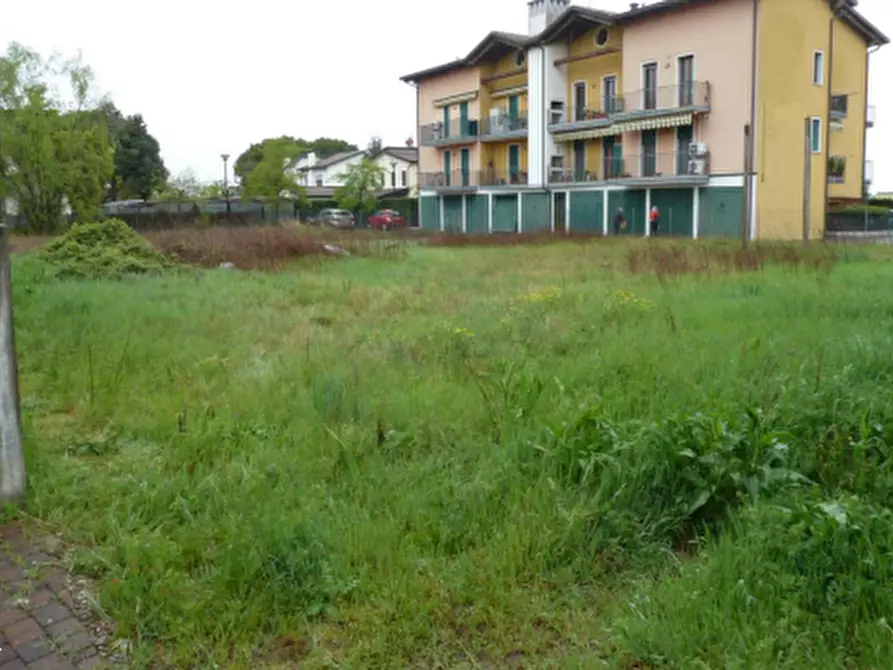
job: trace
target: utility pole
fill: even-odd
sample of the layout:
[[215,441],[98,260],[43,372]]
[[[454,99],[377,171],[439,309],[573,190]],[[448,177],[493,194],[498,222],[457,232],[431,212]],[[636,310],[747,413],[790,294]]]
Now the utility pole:
[[750,124],[745,124],[743,136],[744,146],[744,178],[745,182],[744,195],[744,201],[742,209],[741,236],[741,240],[742,248],[746,248],[748,244],[751,215],[752,195],[752,183],[751,176],[753,169],[753,159],[751,137],[752,129]]
[[26,489],[26,478],[20,416],[20,404],[12,302],[11,264],[8,229],[3,219],[5,202],[0,201],[0,502],[18,504],[24,501]]
[[811,118],[807,116],[805,119],[804,142],[804,165],[803,188],[803,229],[802,234],[803,238],[802,242],[804,247],[808,246],[809,242],[810,228],[810,206],[811,184],[811,161],[812,157],[811,126],[812,125]]
[[226,211],[228,215],[231,210],[229,193],[228,182],[228,162],[230,155],[226,153],[220,155],[223,162],[223,189],[226,205]]

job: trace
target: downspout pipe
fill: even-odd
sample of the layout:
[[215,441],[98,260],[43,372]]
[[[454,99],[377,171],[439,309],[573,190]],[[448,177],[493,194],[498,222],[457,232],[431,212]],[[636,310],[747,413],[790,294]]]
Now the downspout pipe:
[[756,114],[757,100],[758,52],[758,37],[759,33],[758,18],[758,12],[759,0],[752,0],[751,68],[750,113],[749,117],[750,133],[748,151],[749,156],[744,158],[746,162],[745,179],[745,190],[747,219],[746,224],[749,229],[749,236],[753,239],[756,235],[753,196],[755,181]]

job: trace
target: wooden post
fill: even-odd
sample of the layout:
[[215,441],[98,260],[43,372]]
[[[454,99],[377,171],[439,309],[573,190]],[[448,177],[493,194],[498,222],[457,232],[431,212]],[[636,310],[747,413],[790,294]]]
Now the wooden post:
[[23,503],[25,496],[26,480],[21,428],[18,377],[12,302],[11,264],[8,229],[0,217],[0,502],[18,504]]
[[805,248],[809,243],[810,225],[810,206],[811,184],[811,162],[812,154],[811,131],[811,121],[810,117],[806,117],[805,121],[804,142],[804,165],[803,188],[803,220],[802,241]]

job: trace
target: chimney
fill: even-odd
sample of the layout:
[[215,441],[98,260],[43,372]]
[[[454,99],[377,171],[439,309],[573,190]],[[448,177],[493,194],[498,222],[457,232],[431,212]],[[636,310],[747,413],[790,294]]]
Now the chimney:
[[630,10],[635,10],[639,8],[639,3],[637,2],[631,2],[629,6],[630,6]]
[[528,32],[531,37],[540,33],[544,30],[570,6],[570,0],[528,0],[528,13],[529,17],[528,28]]

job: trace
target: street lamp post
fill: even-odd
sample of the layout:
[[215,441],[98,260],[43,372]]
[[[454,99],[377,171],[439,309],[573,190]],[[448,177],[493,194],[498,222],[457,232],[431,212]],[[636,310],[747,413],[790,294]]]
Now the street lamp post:
[[223,189],[226,205],[226,211],[228,215],[231,209],[228,185],[228,162],[230,155],[226,153],[220,155],[223,162]]

